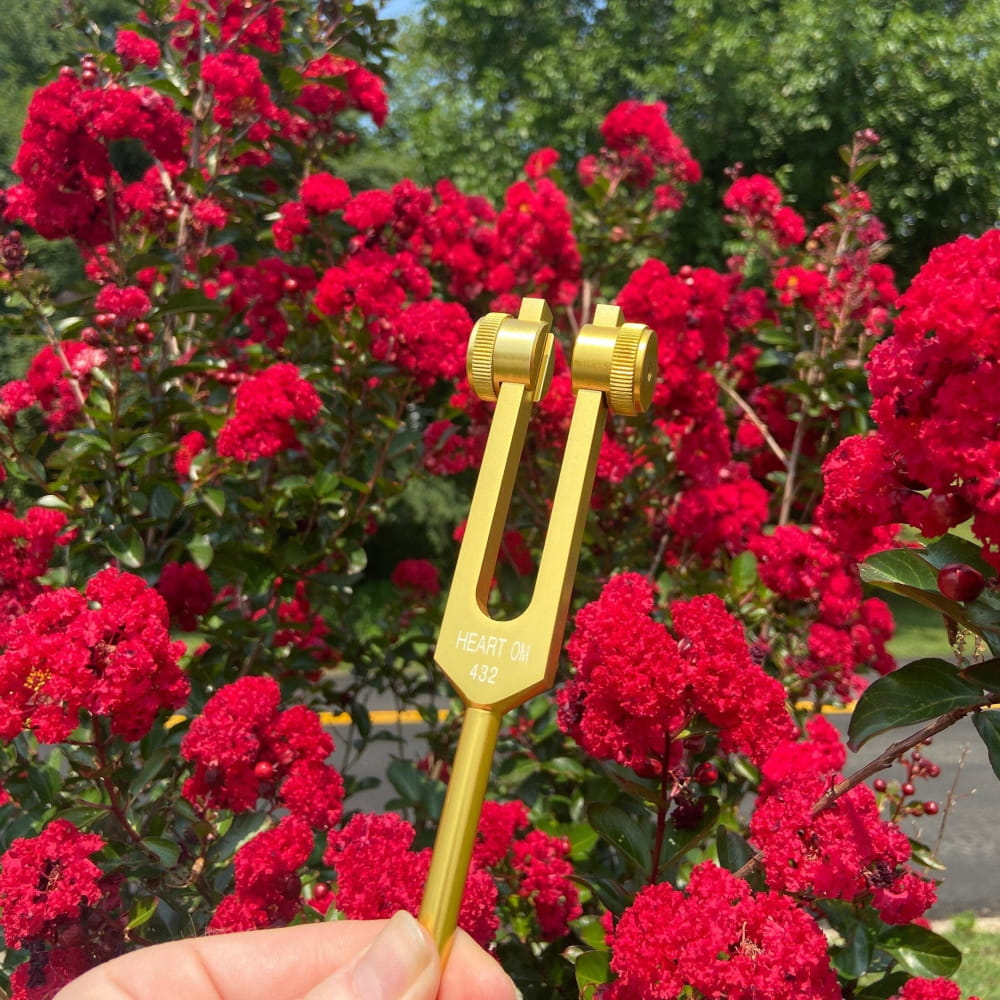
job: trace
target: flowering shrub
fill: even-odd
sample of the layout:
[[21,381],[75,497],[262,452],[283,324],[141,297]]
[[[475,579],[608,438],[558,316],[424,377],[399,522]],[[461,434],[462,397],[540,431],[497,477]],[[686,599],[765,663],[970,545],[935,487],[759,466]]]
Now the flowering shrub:
[[[324,6],[182,0],[140,14],[35,93],[2,210],[9,232],[0,241],[7,332],[40,332],[45,346],[0,389],[0,472],[12,488],[0,521],[0,910],[12,997],[45,1000],[84,969],[126,950],[186,933],[213,933],[417,909],[457,729],[435,709],[443,686],[430,660],[445,580],[463,527],[457,508],[481,459],[492,411],[463,384],[463,354],[474,317],[545,296],[561,333],[580,329],[602,298],[658,332],[660,372],[649,419],[607,425],[578,587],[579,602],[556,694],[537,698],[506,719],[460,922],[511,970],[527,996],[953,998],[958,952],[921,922],[936,893],[897,820],[920,803],[910,778],[934,776],[918,740],[970,713],[995,757],[997,677],[992,667],[924,660],[897,669],[885,647],[894,627],[887,604],[862,589],[866,579],[930,604],[998,651],[997,521],[993,423],[996,234],[941,248],[898,303],[882,227],[860,185],[878,137],[858,132],[822,224],[810,226],[771,178],[735,175],[720,207],[734,234],[724,269],[670,264],[659,256],[674,213],[701,172],[657,103],[624,102],[607,114],[601,147],[564,173],[555,150],[539,148],[497,206],[448,182],[361,190],[338,173],[362,116],[381,127],[389,110],[377,60],[384,29],[361,5],[333,20]],[[557,345],[554,381],[537,410],[490,602],[508,612],[528,600],[572,403],[567,342]],[[417,760],[401,745],[388,769],[390,812],[360,810],[356,796],[379,781],[357,766],[369,740],[383,737],[368,710],[374,695],[420,712],[426,726]],[[858,745],[899,718],[928,724],[902,749],[844,777],[845,750],[819,709],[860,696],[850,735]],[[84,274],[76,289],[51,289],[26,252],[21,228],[77,246]],[[937,537],[969,518],[984,548],[946,536],[921,548],[899,546],[900,523]],[[911,791],[862,782],[900,757]],[[333,739],[330,714],[351,720]]]

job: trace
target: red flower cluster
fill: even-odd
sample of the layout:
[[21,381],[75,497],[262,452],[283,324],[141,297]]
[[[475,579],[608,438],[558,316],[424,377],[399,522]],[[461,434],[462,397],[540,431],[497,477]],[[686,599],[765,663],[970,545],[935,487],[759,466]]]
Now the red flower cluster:
[[566,839],[552,836],[539,830],[531,830],[519,839],[518,832],[529,828],[528,811],[520,801],[500,802],[488,800],[483,804],[474,847],[473,864],[487,867],[508,884],[509,890],[532,904],[538,924],[538,933],[543,941],[555,941],[569,932],[569,923],[582,914],[577,887],[571,880],[573,869],[568,857],[570,845]]
[[65,984],[93,966],[114,957],[124,946],[123,921],[117,887],[89,857],[106,846],[99,835],[83,833],[68,821],[56,819],[35,838],[16,838],[0,860],[0,906],[5,944],[10,949],[29,949],[33,957],[16,969],[12,978],[13,996],[28,1000],[47,1000]]
[[[943,978],[930,979],[918,978],[910,978],[903,986],[890,1000],[961,1000],[961,991],[957,983],[951,980]],[[970,996],[967,1000],[978,1000],[978,998]]]
[[130,69],[138,65],[154,68],[158,65],[160,58],[160,51],[159,46],[155,40],[141,36],[135,31],[128,29],[121,29],[116,33],[115,44],[115,51],[122,60],[123,68]]
[[215,593],[207,573],[193,563],[183,563],[169,562],[163,566],[156,588],[167,604],[172,624],[183,631],[193,631],[197,628],[199,617],[210,609],[214,603]]
[[36,91],[29,106],[21,144],[13,169],[23,182],[7,190],[6,220],[26,222],[49,240],[70,237],[90,248],[113,239],[112,218],[127,218],[126,201],[127,186],[113,166],[109,154],[110,143],[126,139],[139,141],[172,177],[184,169],[187,124],[169,98],[148,87],[125,88],[115,83],[98,89],[85,86],[73,71],[65,68],[57,79]]
[[664,882],[641,889],[607,935],[612,952],[611,967],[618,977],[608,988],[608,1000],[673,1000],[693,988],[700,997],[724,997],[728,1000],[840,1000],[841,993],[828,957],[826,939],[816,922],[788,897],[774,892],[752,894],[747,883],[708,861],[695,867],[685,893]]
[[56,349],[50,345],[44,346],[29,364],[24,380],[16,380],[6,383],[0,390],[0,417],[9,422],[16,413],[33,405],[38,405],[45,414],[49,429],[55,432],[75,426],[81,407],[81,400],[86,398],[89,387],[89,371],[106,363],[107,356],[104,351],[80,341],[62,341]]
[[559,718],[562,728],[593,756],[614,760],[643,772],[660,773],[666,768],[672,742],[696,714],[719,728],[723,751],[740,751],[760,762],[791,729],[782,686],[752,662],[741,625],[714,595],[670,604],[677,639],[649,614],[653,609],[653,586],[639,574],[629,573],[612,578],[598,600],[586,606],[576,615],[576,629],[566,648],[577,674],[559,693]]
[[828,534],[820,529],[786,525],[778,527],[771,535],[761,535],[751,541],[749,548],[757,558],[760,579],[785,602],[785,608],[795,615],[804,608],[813,621],[809,624],[806,651],[794,655],[790,665],[820,693],[831,690],[847,701],[864,689],[867,681],[856,672],[866,667],[884,675],[893,669],[896,663],[885,647],[895,629],[889,606],[877,598],[864,598],[856,563],[835,546]]
[[14,618],[25,611],[32,600],[46,589],[38,580],[48,570],[57,545],[64,545],[70,540],[69,533],[64,533],[67,521],[64,512],[52,508],[30,507],[22,519],[5,510],[0,510],[0,631]]
[[601,126],[601,132],[606,144],[598,156],[585,156],[578,165],[579,178],[585,187],[590,187],[601,175],[615,188],[622,183],[642,191],[658,180],[654,192],[654,205],[659,212],[677,210],[682,202],[681,186],[698,181],[701,176],[700,167],[666,121],[667,106],[662,102],[647,103],[631,100],[620,103],[607,114]]
[[[720,474],[731,462],[731,443],[718,401],[719,390],[710,368],[727,357],[729,349],[730,308],[737,305],[739,274],[724,275],[706,268],[682,268],[675,276],[662,261],[652,258],[634,271],[615,300],[632,322],[646,323],[658,333],[659,377],[653,400],[653,412],[656,428],[674,455],[675,469],[701,488],[720,486]],[[741,496],[718,500],[719,512],[734,505],[757,504],[749,492]],[[731,535],[721,526],[716,536]],[[684,512],[678,527],[683,530]]]
[[275,364],[242,382],[235,393],[235,414],[222,426],[217,439],[217,450],[220,456],[246,461],[273,456],[283,450],[297,447],[299,443],[292,421],[312,421],[321,407],[320,399],[312,385],[300,376],[298,368],[294,364],[283,362]]
[[808,900],[827,898],[853,900],[867,896],[884,921],[893,924],[909,923],[923,914],[936,900],[935,886],[904,868],[911,854],[909,840],[897,824],[882,820],[873,791],[865,785],[857,785],[816,815],[813,806],[840,775],[824,765],[843,760],[842,748],[826,727],[814,722],[809,731],[813,739],[800,742],[785,741],[763,767],[765,779],[750,823],[750,840],[761,852],[769,888]]
[[283,307],[289,302],[298,303],[302,297],[315,289],[317,282],[316,274],[311,267],[293,265],[278,257],[264,257],[254,263],[223,268],[218,275],[217,292],[229,291],[224,301],[235,323],[229,332],[234,342],[266,343],[272,350],[281,350],[290,329]]
[[70,587],[39,594],[25,613],[8,623],[0,632],[0,736],[9,740],[29,727],[42,742],[62,742],[79,724],[81,711],[109,719],[112,733],[134,741],[142,738],[150,729],[159,711],[179,708],[187,698],[190,684],[177,665],[185,644],[170,641],[167,610],[163,599],[140,578],[108,567],[91,580],[83,594]]
[[174,27],[172,43],[179,51],[188,52],[195,46],[203,30],[213,34],[217,33],[224,47],[237,43],[275,53],[280,51],[282,30],[284,25],[284,12],[280,3],[271,0],[261,3],[247,4],[241,0],[208,0],[204,3],[194,3],[189,0],[182,0],[177,5],[172,20]]
[[258,834],[238,849],[234,857],[234,891],[221,900],[207,928],[208,933],[225,933],[283,926],[290,923],[300,908],[302,888],[298,870],[306,864],[314,846],[314,835],[309,823],[293,814],[283,817],[276,826]]
[[[335,118],[345,110],[354,109],[369,114],[377,127],[381,128],[388,113],[388,103],[382,80],[352,60],[329,53],[307,64],[302,75],[309,80],[324,80],[322,83],[305,83],[296,98],[296,104],[310,113],[315,128],[329,132],[334,126]],[[327,77],[343,81],[345,88],[326,82]]]
[[723,197],[723,204],[733,215],[726,220],[732,223],[742,223],[748,230],[765,231],[772,234],[776,245],[780,248],[786,248],[801,242],[806,234],[804,219],[790,207],[782,205],[783,196],[777,185],[771,179],[759,174],[748,177],[741,177],[735,180]]
[[574,869],[567,858],[571,846],[567,839],[555,837],[538,830],[533,830],[522,839],[514,842],[511,849],[511,864],[519,874],[518,895],[532,903],[537,917],[542,939],[548,941],[557,940],[569,932],[569,922],[582,915],[577,888],[570,879]]
[[[411,849],[415,831],[409,823],[395,814],[388,813],[381,815],[357,814],[331,840],[323,860],[336,871],[336,887],[332,900],[338,910],[349,919],[376,919],[388,917],[402,908],[415,915],[418,911],[431,857],[431,849],[416,851]],[[466,883],[458,924],[485,948],[493,941],[498,925],[496,913],[497,889],[491,877],[484,867],[472,866]]]
[[192,460],[206,448],[207,441],[204,435],[198,431],[191,431],[183,436],[178,443],[178,447],[174,457],[174,467],[178,477],[187,477],[190,475]]
[[439,575],[436,567],[426,559],[405,559],[396,564],[390,576],[390,582],[399,589],[422,599],[439,595],[441,590]]
[[[868,365],[877,431],[866,439],[849,438],[837,447],[824,466],[826,493],[818,516],[853,555],[872,544],[872,526],[905,520],[931,538],[974,515],[973,532],[985,544],[984,557],[1000,569],[1000,486],[993,472],[1000,461],[996,425],[1000,418],[1000,397],[995,390],[1000,364],[1000,229],[976,239],[965,237],[935,250],[900,301],[894,335],[873,349]],[[867,493],[860,488],[861,476],[867,476]]]
[[186,781],[182,792],[187,799],[204,809],[229,809],[236,813],[253,810],[261,799],[272,809],[282,807],[317,829],[331,829],[340,819],[344,790],[341,775],[326,761],[334,749],[333,741],[314,712],[300,705],[280,711],[280,690],[275,680],[265,677],[245,677],[219,689],[208,701],[202,714],[194,720],[181,745],[181,754],[195,765],[194,775]]

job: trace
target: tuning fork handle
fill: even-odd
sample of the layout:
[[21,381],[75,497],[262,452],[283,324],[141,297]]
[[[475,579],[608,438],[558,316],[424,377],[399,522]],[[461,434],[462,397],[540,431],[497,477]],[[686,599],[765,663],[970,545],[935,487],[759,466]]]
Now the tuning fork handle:
[[447,960],[457,924],[465,884],[474,847],[477,828],[490,772],[502,715],[489,709],[472,707],[466,710],[453,767],[452,774],[462,779],[449,782],[418,918],[431,934],[443,962]]

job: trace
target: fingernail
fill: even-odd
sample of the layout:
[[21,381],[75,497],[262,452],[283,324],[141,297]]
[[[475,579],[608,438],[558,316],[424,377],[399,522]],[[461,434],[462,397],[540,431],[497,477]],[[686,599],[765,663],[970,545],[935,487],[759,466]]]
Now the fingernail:
[[398,1000],[405,997],[424,971],[428,969],[435,957],[432,944],[415,919],[408,912],[400,911],[393,917],[360,957],[354,971],[354,986],[357,996],[369,1000]]

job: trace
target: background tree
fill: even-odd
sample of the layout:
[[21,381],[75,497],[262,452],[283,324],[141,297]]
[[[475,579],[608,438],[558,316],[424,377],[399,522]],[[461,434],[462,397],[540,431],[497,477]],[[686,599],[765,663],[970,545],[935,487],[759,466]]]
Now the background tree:
[[997,222],[1000,199],[1000,172],[997,168],[1000,56],[1000,3],[849,1],[820,7],[803,0],[754,0],[737,6],[715,0],[639,1],[626,5],[589,0],[537,3],[526,9],[512,0],[438,0],[421,8],[401,36],[392,96],[395,112],[384,139],[401,168],[427,182],[442,176],[499,195],[506,179],[532,149],[548,144],[574,158],[597,140],[594,122],[621,99],[666,100],[672,123],[703,167],[706,178],[677,219],[672,242],[685,258],[717,265],[724,240],[717,208],[731,165],[782,177],[799,195],[798,208],[818,220],[836,150],[859,128],[872,128],[882,137],[885,158],[869,185],[898,246],[892,261],[903,278],[913,273],[930,248],[961,233],[978,234]]

